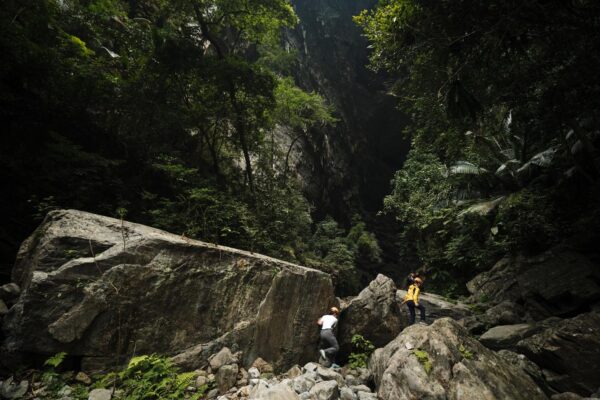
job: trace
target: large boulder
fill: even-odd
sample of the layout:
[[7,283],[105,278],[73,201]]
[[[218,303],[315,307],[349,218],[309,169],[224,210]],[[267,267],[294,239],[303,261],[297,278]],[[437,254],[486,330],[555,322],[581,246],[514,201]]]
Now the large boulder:
[[260,356],[280,369],[315,359],[319,337],[314,322],[335,300],[330,277],[322,272],[260,255],[192,240],[141,225],[74,210],[61,210],[49,213],[44,222],[22,245],[13,272],[13,280],[22,290],[19,300],[5,317],[3,329],[6,337],[2,351],[6,354],[53,354],[63,351],[74,357],[83,357],[84,364],[100,368],[114,362],[117,355],[149,353],[177,354],[187,349],[187,366],[197,367],[206,363],[206,358],[224,346],[243,353],[243,363],[248,364]]
[[379,274],[360,294],[349,302],[347,307],[343,309],[339,319],[338,340],[340,347],[340,358],[344,360],[352,351],[351,339],[356,334],[361,335],[372,342],[377,347],[384,346],[398,334],[406,324],[406,320],[401,313],[396,298],[396,286],[391,279],[383,275]]
[[593,394],[600,386],[600,313],[586,313],[571,319],[566,319],[555,323],[540,333],[520,341],[517,345],[517,349],[542,368],[549,385],[559,392],[573,392],[585,395]]
[[378,391],[378,398],[384,400],[430,399],[448,400],[469,399],[488,400],[503,399],[524,400],[547,399],[546,395],[537,386],[528,374],[506,361],[471,337],[458,323],[449,318],[442,318],[429,325],[413,325],[406,329],[388,345],[375,351],[370,360],[370,367],[373,372]]
[[516,324],[514,325],[501,325],[493,327],[481,335],[479,339],[482,344],[491,349],[497,350],[506,349],[513,349],[516,344],[521,340],[527,337],[531,336],[539,330],[538,326],[531,324]]
[[[432,321],[440,318],[449,317],[458,320],[469,316],[474,312],[466,305],[459,302],[452,302],[439,295],[431,293],[421,293],[419,296],[419,300],[425,307],[427,320]],[[407,294],[407,290],[397,290],[397,298],[398,304],[402,303],[404,298]],[[402,309],[408,315],[407,307],[403,305]]]
[[526,320],[542,320],[552,316],[568,317],[579,313],[588,311],[600,301],[600,268],[583,254],[557,248],[535,257],[508,257],[501,260],[490,270],[479,275],[468,283],[467,287],[472,294],[472,301],[483,301],[492,306],[505,302],[520,304],[524,307]]

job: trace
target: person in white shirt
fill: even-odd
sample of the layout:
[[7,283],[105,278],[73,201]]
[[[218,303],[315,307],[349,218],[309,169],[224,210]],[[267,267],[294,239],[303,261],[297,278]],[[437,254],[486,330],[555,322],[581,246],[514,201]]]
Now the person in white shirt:
[[324,315],[316,322],[321,326],[320,337],[320,348],[319,352],[324,360],[331,362],[333,367],[335,364],[335,358],[339,348],[337,340],[333,332],[333,328],[336,326],[340,312],[337,307],[332,307],[330,310],[331,314]]

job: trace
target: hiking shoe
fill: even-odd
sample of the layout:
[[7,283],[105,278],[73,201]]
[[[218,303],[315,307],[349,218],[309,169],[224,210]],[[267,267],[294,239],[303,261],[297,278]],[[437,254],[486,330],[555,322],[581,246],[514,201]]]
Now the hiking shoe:
[[328,361],[328,358],[324,350],[322,349],[320,350],[319,351],[319,352],[322,358],[326,361]]
[[338,364],[334,363],[332,363],[330,368],[335,369],[339,369],[341,368]]

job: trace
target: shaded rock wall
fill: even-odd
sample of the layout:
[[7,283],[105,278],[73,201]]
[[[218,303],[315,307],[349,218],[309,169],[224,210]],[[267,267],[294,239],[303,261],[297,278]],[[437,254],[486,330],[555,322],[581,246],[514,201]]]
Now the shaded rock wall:
[[296,12],[300,19],[299,27],[287,33],[287,46],[298,52],[298,64],[294,72],[298,84],[305,89],[319,91],[335,108],[339,121],[335,127],[317,128],[303,137],[302,143],[304,158],[299,170],[306,183],[306,191],[317,207],[317,218],[329,214],[339,221],[349,222],[353,212],[362,207],[375,212],[381,208],[383,196],[389,193],[389,182],[393,174],[402,165],[410,144],[400,135],[405,124],[404,118],[396,108],[394,99],[386,95],[386,77],[367,70],[368,58],[368,42],[361,36],[361,32],[351,18],[376,4],[377,0],[291,0]]
[[148,227],[74,210],[63,210],[50,213],[40,227],[22,244],[12,278],[23,289],[20,298],[5,317],[3,329],[5,336],[3,351],[13,355],[41,354],[50,355],[62,351],[84,359],[84,365],[99,367],[115,362],[116,357],[155,352],[172,354],[225,337],[229,346],[242,351],[247,362],[260,355],[280,369],[316,358],[318,331],[314,322],[335,300],[330,278],[327,274],[260,255],[187,239]]

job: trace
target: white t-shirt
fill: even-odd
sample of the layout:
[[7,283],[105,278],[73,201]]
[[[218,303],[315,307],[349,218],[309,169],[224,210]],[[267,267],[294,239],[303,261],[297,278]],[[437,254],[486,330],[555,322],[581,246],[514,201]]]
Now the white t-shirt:
[[336,325],[337,321],[338,321],[336,317],[332,315],[325,315],[321,317],[322,326],[322,330],[327,329],[331,329]]

